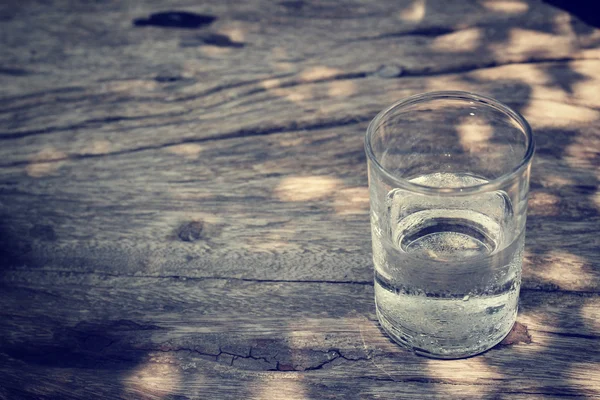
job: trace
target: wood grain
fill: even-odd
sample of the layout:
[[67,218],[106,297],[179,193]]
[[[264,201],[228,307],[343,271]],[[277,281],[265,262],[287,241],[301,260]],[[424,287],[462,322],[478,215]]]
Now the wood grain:
[[[193,1],[86,2],[72,0],[0,4],[2,60],[0,64],[0,399],[61,398],[194,399],[209,398],[295,399],[316,398],[600,398],[600,252],[600,195],[598,189],[600,157],[600,30],[542,1],[347,1],[343,7],[334,2],[298,1],[199,2]],[[533,167],[519,323],[507,341],[481,356],[459,361],[432,361],[412,355],[391,343],[378,327],[374,313],[366,167],[362,141],[368,120],[392,101],[419,92],[452,88],[488,94],[524,113],[536,132],[537,152]]]

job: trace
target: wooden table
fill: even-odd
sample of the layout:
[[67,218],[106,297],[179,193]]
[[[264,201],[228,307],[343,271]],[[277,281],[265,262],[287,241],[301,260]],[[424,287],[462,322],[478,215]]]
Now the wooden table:
[[[541,1],[406,1],[225,1],[5,1],[0,6],[0,399],[132,399],[483,398],[600,397],[600,31],[567,12]],[[533,169],[519,322],[504,343],[480,356],[458,361],[436,361],[416,356],[392,343],[379,328],[374,311],[364,132],[368,122],[381,108],[409,94],[440,89],[467,90],[490,95],[521,111],[534,127],[538,147]]]

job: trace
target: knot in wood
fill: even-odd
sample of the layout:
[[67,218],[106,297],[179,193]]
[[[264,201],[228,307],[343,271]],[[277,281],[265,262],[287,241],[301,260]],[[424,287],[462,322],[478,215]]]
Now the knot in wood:
[[193,221],[186,224],[182,225],[179,230],[178,237],[183,241],[188,242],[192,242],[201,239],[204,225],[201,221]]

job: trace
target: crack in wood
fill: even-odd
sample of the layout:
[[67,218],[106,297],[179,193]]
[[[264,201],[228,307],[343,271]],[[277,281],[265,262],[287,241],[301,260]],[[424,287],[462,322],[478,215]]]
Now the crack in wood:
[[270,360],[266,357],[258,357],[252,355],[252,347],[250,347],[248,355],[239,354],[222,350],[221,346],[216,354],[201,351],[193,348],[179,347],[176,348],[169,349],[153,348],[137,348],[136,350],[144,351],[149,352],[156,351],[165,353],[174,352],[181,352],[185,351],[190,353],[194,353],[203,356],[214,357],[215,361],[219,361],[220,356],[224,355],[228,355],[232,357],[230,362],[230,366],[233,366],[236,359],[250,359],[264,362],[268,364],[276,364],[274,368],[266,369],[272,371],[276,371],[276,368],[279,363],[280,362],[274,359]]
[[270,279],[262,279],[229,277],[211,276],[199,277],[176,275],[139,275],[115,274],[94,272],[80,271],[49,269],[40,270],[35,269],[20,268],[14,272],[20,271],[50,273],[86,275],[92,275],[106,277],[140,279],[138,278],[155,279],[186,280],[195,281],[227,280],[232,281],[246,282],[263,283],[288,283],[311,284],[330,284],[353,285],[372,285],[374,281],[355,281],[349,280],[345,281],[341,280],[292,280]]
[[149,352],[156,351],[165,353],[174,352],[181,352],[185,351],[207,357],[214,357],[214,361],[219,361],[220,356],[225,355],[231,356],[230,366],[234,366],[235,360],[240,359],[249,359],[258,361],[262,361],[270,366],[274,364],[273,368],[266,369],[266,371],[273,371],[286,372],[293,371],[298,372],[319,370],[338,359],[342,359],[349,362],[366,361],[371,360],[373,357],[362,357],[354,358],[345,356],[338,348],[319,351],[327,355],[332,354],[332,357],[317,364],[300,369],[296,369],[296,367],[286,364],[282,364],[282,360],[277,359],[278,353],[271,357],[260,357],[252,355],[252,346],[250,346],[248,354],[239,354],[222,350],[221,346],[216,354],[201,351],[193,348],[179,347],[170,349],[158,348],[137,348],[136,350]]
[[345,44],[349,42],[368,41],[378,40],[390,38],[407,37],[413,36],[436,37],[458,32],[467,29],[475,28],[477,26],[472,26],[462,29],[454,29],[442,26],[431,26],[429,27],[423,27],[412,30],[386,33],[375,36],[365,36],[359,37],[345,41],[341,44]]
[[[327,284],[350,285],[364,285],[369,286],[373,285],[373,280],[295,280],[273,279],[247,278],[220,276],[197,276],[175,275],[142,275],[116,274],[92,271],[79,271],[63,269],[46,269],[16,268],[11,272],[46,273],[87,275],[116,278],[121,279],[134,279],[138,278],[201,281],[225,280],[232,281],[256,283],[277,283],[310,284]],[[593,297],[600,296],[600,291],[584,291],[557,289],[535,288],[529,288],[521,287],[520,293],[554,293],[579,297]],[[556,332],[547,332],[559,334]]]
[[305,368],[303,371],[309,371],[322,369],[325,366],[339,359],[343,359],[350,362],[365,361],[372,360],[373,357],[363,357],[353,358],[345,356],[340,350],[339,348],[333,348],[322,352],[328,354],[333,353],[333,357],[318,364],[317,365]]

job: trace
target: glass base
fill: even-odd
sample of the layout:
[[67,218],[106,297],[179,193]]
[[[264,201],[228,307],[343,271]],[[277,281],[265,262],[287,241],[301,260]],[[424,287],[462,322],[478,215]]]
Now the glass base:
[[382,328],[392,340],[401,346],[412,351],[417,355],[435,359],[458,359],[471,357],[482,353],[492,348],[501,342],[511,331],[516,319],[509,325],[509,329],[495,340],[473,346],[467,347],[456,346],[455,348],[449,348],[439,351],[433,351],[419,347],[414,345],[408,334],[404,331],[393,326],[377,309],[377,316]]

